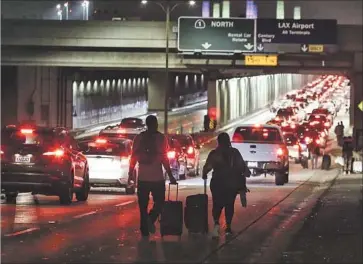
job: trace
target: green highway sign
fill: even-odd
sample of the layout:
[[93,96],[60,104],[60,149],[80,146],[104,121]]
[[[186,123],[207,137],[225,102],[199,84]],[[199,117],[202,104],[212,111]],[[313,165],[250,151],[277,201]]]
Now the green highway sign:
[[179,17],[178,22],[178,50],[182,52],[204,52],[217,53],[256,52],[256,20],[252,19],[238,18],[212,18],[190,17]]

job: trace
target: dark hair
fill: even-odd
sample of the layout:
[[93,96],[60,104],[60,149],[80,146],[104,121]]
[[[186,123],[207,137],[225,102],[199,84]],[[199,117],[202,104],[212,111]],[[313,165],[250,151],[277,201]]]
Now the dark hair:
[[231,147],[231,143],[230,138],[228,134],[224,132],[223,132],[219,134],[217,139],[218,145],[218,146],[223,147]]
[[156,116],[152,115],[148,115],[150,116],[147,116],[145,123],[146,122],[147,129],[150,131],[156,131],[158,128],[158,122]]

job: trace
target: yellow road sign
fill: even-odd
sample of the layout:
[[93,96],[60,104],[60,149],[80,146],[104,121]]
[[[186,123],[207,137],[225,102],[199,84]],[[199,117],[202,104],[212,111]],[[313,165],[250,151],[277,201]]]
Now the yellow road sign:
[[324,46],[322,45],[309,45],[308,47],[308,51],[311,52],[320,53],[318,52],[323,52],[324,50]]
[[245,55],[245,65],[248,66],[277,66],[278,62],[278,56],[276,55]]
[[358,104],[358,108],[363,112],[363,101],[362,101]]

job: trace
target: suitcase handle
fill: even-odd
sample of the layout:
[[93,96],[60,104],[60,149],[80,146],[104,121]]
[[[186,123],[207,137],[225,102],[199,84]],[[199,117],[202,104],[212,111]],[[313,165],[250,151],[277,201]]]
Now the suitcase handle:
[[207,194],[207,179],[204,179],[204,194]]
[[[170,197],[171,187],[170,188],[171,184],[172,183],[169,183],[168,192],[168,201],[170,201]],[[176,193],[176,201],[178,201],[178,188],[179,186],[178,181],[175,185],[177,186]]]

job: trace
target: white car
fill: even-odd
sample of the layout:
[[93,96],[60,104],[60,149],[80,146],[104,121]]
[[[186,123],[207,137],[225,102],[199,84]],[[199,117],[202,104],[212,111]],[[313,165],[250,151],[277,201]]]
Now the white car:
[[[92,187],[118,187],[126,189],[126,194],[134,194],[136,186],[128,186],[128,172],[129,168],[132,144],[132,141],[127,139],[118,139],[96,138],[98,139],[83,142],[79,142],[79,145],[87,159],[89,166],[89,182]],[[137,169],[135,169],[135,180],[137,177]]]
[[283,137],[282,132],[278,126],[270,125],[244,125],[237,128],[234,133],[232,141],[232,146],[240,151],[241,154],[252,174],[252,176],[257,176],[263,174],[270,174],[275,176],[275,185],[282,185],[289,181],[289,155],[287,147]]
[[128,128],[122,127],[119,125],[115,125],[117,126],[109,126],[104,129],[101,130],[99,134],[100,137],[113,138],[124,138],[133,140],[136,136],[137,135],[146,130],[145,129],[144,127]]

